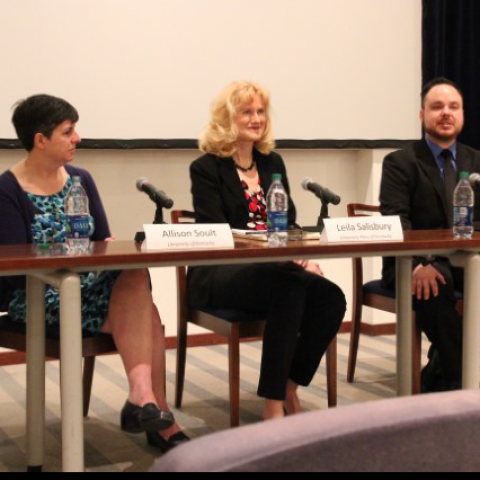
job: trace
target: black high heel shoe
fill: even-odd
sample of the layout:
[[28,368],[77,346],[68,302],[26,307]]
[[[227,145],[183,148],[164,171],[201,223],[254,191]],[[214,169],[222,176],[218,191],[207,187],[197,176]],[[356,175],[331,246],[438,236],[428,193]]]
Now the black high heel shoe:
[[146,432],[147,440],[149,445],[158,449],[163,453],[166,453],[176,447],[191,440],[190,438],[181,431],[177,433],[170,436],[168,440],[166,440],[156,431],[154,432]]
[[155,405],[151,403],[141,407],[135,405],[127,401],[121,412],[121,429],[126,432],[135,434],[140,433],[168,429],[175,423],[174,415],[170,412],[161,410]]

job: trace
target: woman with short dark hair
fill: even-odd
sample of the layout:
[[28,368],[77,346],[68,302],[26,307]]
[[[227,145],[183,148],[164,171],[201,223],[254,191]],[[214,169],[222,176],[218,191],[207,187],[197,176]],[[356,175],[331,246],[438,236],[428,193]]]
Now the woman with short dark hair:
[[[75,129],[79,116],[75,108],[64,100],[46,95],[36,95],[18,103],[13,115],[13,122],[20,140],[27,151],[27,157],[0,176],[0,245],[65,243],[67,238],[65,199],[72,184],[73,177],[79,177],[89,199],[91,241],[113,241],[105,213],[96,185],[88,171],[71,166],[80,137]],[[91,336],[107,332],[112,335],[127,372],[129,384],[129,396],[121,414],[121,425],[123,430],[130,433],[146,432],[148,442],[164,452],[188,440],[176,424],[166,402],[164,387],[164,357],[165,341],[159,313],[153,302],[148,270],[96,272],[81,274],[82,294],[82,329]],[[0,311],[8,311],[11,321],[26,323],[26,285],[24,277],[1,277],[0,282]],[[59,325],[59,291],[49,286],[46,291],[46,322],[51,325]]]

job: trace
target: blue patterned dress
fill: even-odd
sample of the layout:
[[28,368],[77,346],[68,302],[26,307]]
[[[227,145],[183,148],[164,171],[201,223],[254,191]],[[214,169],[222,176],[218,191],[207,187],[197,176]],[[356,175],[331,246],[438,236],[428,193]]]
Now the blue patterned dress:
[[[113,287],[121,271],[108,271],[106,272],[81,274],[82,304],[82,329],[93,335],[98,335],[101,331],[107,317],[110,299]],[[29,199],[41,213],[36,214],[32,225],[33,243],[38,244],[66,243],[66,229],[65,199],[72,184],[70,176],[64,188],[59,194],[48,196],[41,196],[28,194]],[[47,325],[59,325],[60,317],[60,305],[59,290],[47,285],[46,294],[46,319]],[[26,293],[25,289],[15,291],[9,306],[9,314],[12,320],[26,323]],[[94,222],[91,216],[90,223],[90,234],[94,233]]]

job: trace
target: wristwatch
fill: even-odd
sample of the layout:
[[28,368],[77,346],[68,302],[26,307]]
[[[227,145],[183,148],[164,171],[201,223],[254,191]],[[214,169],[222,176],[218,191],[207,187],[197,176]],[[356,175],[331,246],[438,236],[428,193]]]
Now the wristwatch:
[[435,263],[436,259],[436,257],[434,256],[430,256],[426,257],[422,257],[421,259],[421,263],[423,267],[431,266]]

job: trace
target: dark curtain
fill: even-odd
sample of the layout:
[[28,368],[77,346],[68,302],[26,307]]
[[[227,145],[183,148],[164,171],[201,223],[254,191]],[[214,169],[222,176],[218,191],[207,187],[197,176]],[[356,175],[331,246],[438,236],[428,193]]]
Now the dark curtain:
[[423,79],[424,83],[440,76],[446,77],[458,84],[464,92],[465,100],[466,126],[459,141],[480,150],[480,0],[423,0]]

